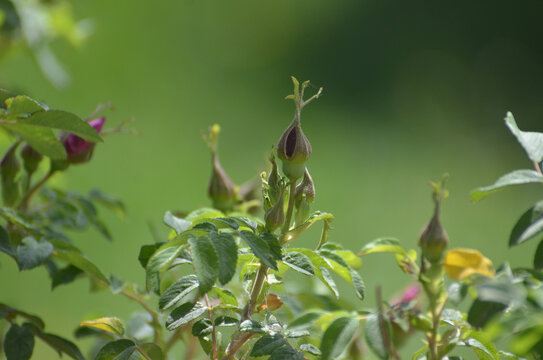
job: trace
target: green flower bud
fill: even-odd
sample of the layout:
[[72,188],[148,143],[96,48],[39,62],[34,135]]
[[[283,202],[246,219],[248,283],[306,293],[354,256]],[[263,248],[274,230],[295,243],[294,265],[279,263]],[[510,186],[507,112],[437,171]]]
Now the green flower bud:
[[26,172],[30,175],[34,173],[37,169],[40,163],[43,158],[43,156],[32,148],[28,143],[25,143],[20,153],[23,160],[23,165]]
[[301,201],[304,196],[308,203],[313,203],[315,196],[315,189],[312,177],[311,176],[306,167],[305,171],[304,176],[301,182],[296,186],[294,195],[297,202]]
[[445,249],[449,243],[449,238],[440,221],[440,207],[441,199],[447,195],[446,191],[442,189],[442,183],[438,184],[432,184],[434,187],[433,199],[435,204],[433,217],[422,232],[419,239],[419,246],[421,247],[423,256],[432,264],[439,262],[441,259]]
[[19,160],[16,155],[16,150],[19,144],[18,141],[8,149],[0,163],[0,175],[2,183],[2,197],[4,206],[14,206],[20,198],[20,192],[19,183],[16,179],[20,171],[21,167]]
[[278,228],[282,226],[285,220],[284,207],[284,186],[281,190],[279,199],[265,214],[264,218],[266,225],[268,231],[272,232]]
[[277,163],[274,156],[274,152],[272,149],[272,153],[269,159],[272,165],[272,168],[269,175],[267,179],[267,183],[269,187],[268,193],[271,203],[274,204],[279,200],[281,194],[282,184],[281,178],[279,174]]
[[309,158],[312,151],[311,144],[303,132],[301,126],[299,117],[297,116],[283,133],[280,138],[277,145],[277,150],[279,158],[282,160],[284,174],[292,181],[294,181],[304,175],[305,168],[305,163]]

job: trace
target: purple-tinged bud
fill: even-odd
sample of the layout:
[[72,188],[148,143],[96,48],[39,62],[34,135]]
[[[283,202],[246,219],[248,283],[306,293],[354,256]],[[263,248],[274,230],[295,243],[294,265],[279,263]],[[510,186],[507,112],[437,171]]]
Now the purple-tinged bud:
[[296,186],[294,195],[297,202],[302,200],[304,196],[308,203],[313,203],[315,196],[315,188],[313,180],[306,167],[305,171],[304,176],[301,182]]
[[212,201],[215,208],[222,211],[231,210],[235,203],[236,197],[236,187],[234,183],[222,168],[217,155],[213,152],[212,159],[212,173],[210,181],[208,185],[208,194]]
[[283,133],[278,141],[277,148],[278,157],[282,160],[284,173],[292,182],[303,176],[306,162],[310,157],[312,150],[311,144],[303,132],[300,122],[299,116],[296,116],[290,125]]
[[20,194],[19,182],[17,181],[17,177],[21,168],[20,163],[16,155],[16,150],[19,144],[20,143],[16,143],[11,146],[5,154],[0,163],[0,175],[2,183],[2,197],[4,206],[14,206],[17,202],[19,200]]
[[280,195],[278,200],[271,208],[266,211],[264,218],[266,225],[266,227],[269,232],[273,232],[278,228],[282,226],[285,220],[284,207],[284,196],[285,190],[284,186],[281,190]]
[[31,147],[28,143],[26,142],[21,150],[20,154],[23,160],[23,165],[26,172],[30,175],[34,173],[37,169],[39,165],[43,158],[43,155],[38,152]]
[[[87,141],[78,136],[73,134],[69,134],[65,139],[63,143],[67,154],[67,162],[70,164],[78,164],[88,162],[91,158],[96,144]],[[106,117],[102,117],[89,121],[89,125],[90,125],[99,133],[100,133],[106,120]]]

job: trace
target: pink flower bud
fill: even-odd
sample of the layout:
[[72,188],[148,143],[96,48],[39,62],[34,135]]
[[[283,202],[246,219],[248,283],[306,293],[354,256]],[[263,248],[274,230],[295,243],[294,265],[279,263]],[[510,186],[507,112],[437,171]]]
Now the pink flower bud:
[[[94,149],[94,144],[85,140],[78,136],[73,134],[69,134],[63,142],[67,155],[68,162],[73,164],[77,163],[81,163],[90,160],[92,153]],[[106,120],[105,116],[90,121],[89,123],[99,134]]]

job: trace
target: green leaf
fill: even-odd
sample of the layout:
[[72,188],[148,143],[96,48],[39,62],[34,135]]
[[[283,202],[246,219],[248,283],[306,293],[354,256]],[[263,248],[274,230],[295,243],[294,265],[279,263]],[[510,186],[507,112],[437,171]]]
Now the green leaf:
[[218,255],[219,266],[219,270],[218,274],[219,282],[223,285],[229,282],[235,274],[237,263],[238,250],[236,242],[231,234],[227,233],[223,233],[211,232],[209,237],[217,255]]
[[81,322],[78,326],[83,326],[95,328],[100,329],[106,331],[115,335],[122,336],[124,333],[124,326],[120,319],[113,317],[104,317],[93,320],[90,320]]
[[143,245],[140,249],[140,251],[138,256],[138,260],[143,268],[146,268],[149,261],[149,260],[153,255],[164,243],[155,243],[157,244]]
[[543,201],[539,201],[532,207],[522,215],[515,225],[510,235],[509,244],[510,247],[518,245],[543,233]]
[[475,202],[478,201],[495,192],[511,186],[527,184],[534,183],[543,183],[543,177],[539,173],[534,170],[523,169],[514,171],[500,177],[494,184],[487,186],[478,188],[474,190],[471,194],[471,200]]
[[190,248],[194,266],[199,282],[200,293],[203,294],[207,293],[213,286],[219,274],[219,269],[217,265],[219,261],[217,254],[211,242],[210,238],[206,236],[202,236],[197,239],[189,239]]
[[334,217],[332,214],[318,211],[311,215],[304,223],[296,227],[285,234],[285,242],[289,242],[294,240],[318,221],[321,220],[331,222],[333,221]]
[[110,195],[102,193],[99,189],[93,189],[89,191],[88,198],[92,201],[98,203],[107,208],[116,214],[120,219],[124,220],[126,217],[126,209],[122,201]]
[[56,335],[47,333],[37,332],[36,335],[42,340],[59,353],[59,355],[64,354],[70,357],[75,360],[85,360],[79,349],[75,344],[68,340]]
[[357,295],[361,300],[365,300],[365,284],[361,277],[357,271],[353,269],[350,269],[350,275],[351,279],[350,282],[353,287],[354,288]]
[[214,319],[215,326],[233,326],[238,324],[239,323],[239,319],[236,318],[223,315],[222,315]]
[[255,255],[260,259],[263,264],[275,270],[278,270],[277,265],[277,259],[278,261],[277,255],[270,247],[269,243],[260,237],[259,237],[250,231],[243,230],[240,231],[240,235],[250,247]]
[[307,256],[301,253],[294,251],[288,251],[283,258],[283,262],[291,268],[305,275],[311,276],[315,276],[315,270],[311,261]]
[[250,355],[255,357],[259,356],[270,355],[276,350],[281,347],[287,344],[286,339],[280,334],[276,333],[274,334],[266,334],[256,341],[251,351]]
[[272,353],[268,360],[304,360],[304,358],[303,353],[297,351],[291,347],[289,346],[286,346],[279,348]]
[[13,258],[15,258],[15,254],[8,234],[4,227],[0,226],[0,251],[5,253],[12,257]]
[[507,126],[511,132],[517,139],[526,152],[531,161],[540,163],[539,162],[543,161],[543,133],[533,132],[529,132],[521,131],[518,127],[512,113],[507,111],[505,122]]
[[485,301],[477,298],[474,302],[470,308],[468,315],[468,321],[473,327],[477,328],[481,328],[485,326],[490,320],[502,312],[508,307],[507,304],[499,303],[500,302]]
[[359,326],[359,322],[356,318],[348,317],[341,317],[334,320],[325,331],[322,338],[320,348],[322,355],[321,359],[324,360],[339,358],[341,355],[347,348],[355,336]]
[[51,129],[38,127],[30,125],[17,123],[7,125],[3,125],[7,128],[18,135],[24,140],[28,142],[31,147],[38,152],[53,159],[66,159],[66,152],[64,147],[54,134]]
[[137,346],[137,350],[141,353],[143,351],[147,356],[147,357],[142,357],[143,360],[146,360],[147,358],[148,357],[152,360],[161,360],[163,359],[163,355],[162,351],[159,346],[153,343],[145,343]]
[[89,142],[99,142],[103,141],[98,132],[90,125],[74,114],[59,110],[51,110],[49,111],[45,111],[37,112],[27,118],[19,119],[18,122],[24,124],[45,128],[58,129],[78,136]]
[[224,308],[237,309],[239,306],[238,302],[234,294],[230,291],[226,289],[222,289],[214,286],[213,290],[217,295],[222,304],[218,305],[220,308]]
[[383,339],[381,330],[379,322],[379,318],[377,314],[370,314],[366,319],[364,326],[364,331],[366,342],[371,350],[376,355],[381,359],[388,359],[388,353]]
[[539,270],[543,269],[543,239],[539,244],[535,252],[533,261],[534,269]]
[[303,314],[291,321],[288,325],[288,329],[295,328],[305,328],[311,326],[313,322],[314,321],[319,318],[325,313],[321,311],[310,311]]
[[75,251],[71,251],[55,250],[55,257],[72,265],[80,269],[90,275],[94,276],[109,285],[110,283],[107,277],[99,270],[97,266],[83,255]]
[[35,113],[35,112],[47,110],[46,108],[42,106],[39,102],[27,96],[23,95],[17,95],[19,96],[12,97],[5,100],[5,105],[10,115],[26,114]]
[[34,336],[33,326],[29,324],[24,324],[20,326],[16,324],[12,324],[5,336],[4,343],[4,350],[7,360],[28,360],[32,356],[35,341]]
[[82,270],[72,265],[69,265],[57,271],[54,275],[52,279],[52,289],[54,289],[58,286],[71,283],[80,275],[84,273]]
[[310,260],[314,267],[315,272],[315,276],[324,283],[337,298],[339,298],[339,293],[335,282],[332,278],[327,268],[331,265],[321,256],[315,252],[309,249],[299,248],[293,248],[288,251],[295,251],[303,254],[307,256]]
[[212,333],[213,327],[213,325],[210,320],[206,318],[202,318],[194,323],[191,330],[193,336],[199,337],[206,336]]
[[173,310],[166,320],[166,328],[171,331],[196,319],[202,315],[203,313],[207,311],[207,308],[203,306],[199,303],[186,303]]
[[[148,261],[146,269],[146,286],[148,290],[151,290],[157,293],[160,291],[160,275],[174,260],[185,248],[185,244],[177,247],[171,247],[159,248],[151,257]],[[165,246],[169,244],[165,244]]]
[[300,348],[300,350],[304,351],[316,356],[320,356],[322,353],[317,347],[311,344],[307,343],[308,344],[301,344],[299,348]]
[[174,306],[182,299],[194,290],[198,288],[199,284],[198,279],[196,275],[190,275],[182,277],[178,280],[167,289],[162,295],[159,300],[159,306],[160,310],[164,310],[170,308]]
[[114,341],[108,343],[103,347],[99,351],[94,360],[128,360],[132,354],[136,349],[135,343],[133,341],[126,339],[122,339]]
[[362,279],[358,273],[348,265],[346,261],[339,255],[336,252],[327,250],[319,250],[318,254],[326,258],[329,265],[329,268],[335,272],[339,275],[346,281],[353,286],[358,297],[363,300],[365,296],[365,285]]
[[363,246],[358,255],[361,256],[373,253],[384,253],[407,254],[406,249],[400,245],[400,241],[394,238],[379,238],[372,241]]
[[45,262],[49,258],[53,251],[53,245],[46,241],[38,242],[32,237],[25,237],[22,241],[22,245],[17,246],[17,259],[20,270],[24,270],[33,268]]
[[179,235],[187,230],[192,226],[192,222],[184,219],[179,218],[175,216],[169,211],[167,211],[165,215],[163,220],[165,224],[175,230],[177,233]]
[[244,320],[240,325],[239,330],[241,332],[263,333],[267,333],[266,332],[264,328],[261,324],[254,320]]

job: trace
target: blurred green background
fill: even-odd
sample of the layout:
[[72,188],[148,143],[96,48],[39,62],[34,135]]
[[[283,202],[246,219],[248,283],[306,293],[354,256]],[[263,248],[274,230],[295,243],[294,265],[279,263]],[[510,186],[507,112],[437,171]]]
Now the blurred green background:
[[[210,171],[210,156],[198,133],[215,122],[222,125],[220,148],[222,165],[238,184],[258,174],[266,166],[265,158],[293,115],[293,103],[282,99],[291,92],[290,74],[324,88],[323,97],[304,110],[301,121],[314,149],[308,166],[316,183],[317,197],[313,208],[332,212],[336,217],[330,239],[356,251],[365,243],[380,236],[397,236],[407,247],[415,247],[419,233],[433,212],[428,183],[448,171],[451,196],[444,204],[443,221],[454,247],[478,248],[498,265],[506,261],[518,266],[529,266],[536,241],[508,251],[508,235],[517,219],[539,197],[538,187],[509,190],[473,205],[468,194],[475,187],[488,184],[507,171],[532,166],[502,122],[506,111],[513,111],[521,129],[543,131],[543,49],[540,1],[511,2],[507,1],[308,1],[192,1],[95,0],[75,2],[76,15],[94,20],[94,33],[78,51],[61,42],[50,44],[71,75],[71,86],[59,91],[43,76],[32,57],[23,52],[0,59],[0,84],[12,86],[54,107],[88,116],[99,102],[111,101],[115,109],[106,113],[109,127],[133,116],[140,136],[114,135],[98,147],[91,164],[72,168],[65,176],[54,179],[59,186],[86,191],[95,187],[124,199],[129,214],[125,223],[106,213],[115,241],[109,244],[95,232],[74,235],[77,244],[107,273],[114,273],[125,280],[143,283],[144,274],[137,260],[140,245],[152,242],[148,221],[165,231],[160,220],[167,209],[189,210],[208,204],[205,191]],[[42,315],[51,331],[68,336],[81,320],[91,314],[126,317],[137,308],[122,298],[105,293],[89,294],[85,280],[50,291],[50,282],[44,269],[19,273],[12,261],[0,254],[1,301]],[[366,256],[361,273],[367,285],[367,301],[360,307],[373,305],[376,285],[381,284],[388,299],[409,283],[390,256]],[[305,246],[316,246],[319,233],[311,232],[300,241]],[[56,359],[58,355],[40,346],[38,359]],[[342,288],[347,300],[357,301],[346,286]]]

